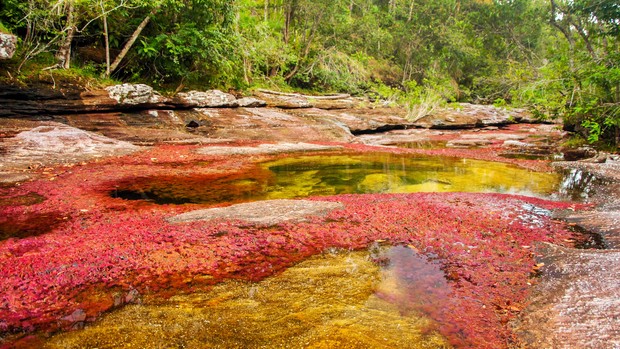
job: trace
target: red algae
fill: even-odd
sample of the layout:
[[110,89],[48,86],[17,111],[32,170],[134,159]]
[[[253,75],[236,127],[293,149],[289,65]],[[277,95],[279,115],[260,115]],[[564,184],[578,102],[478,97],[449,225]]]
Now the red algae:
[[[48,199],[29,206],[0,206],[0,216],[14,219],[31,214],[43,215],[57,212],[68,220],[43,235],[0,241],[0,336],[23,331],[52,330],[73,326],[75,322],[94,319],[102,312],[137,299],[139,295],[162,295],[204,287],[226,278],[261,279],[331,247],[363,249],[380,239],[394,245],[408,245],[433,261],[447,275],[454,301],[444,302],[439,310],[428,310],[430,316],[441,325],[440,330],[455,346],[463,348],[502,348],[516,340],[505,323],[514,318],[523,306],[530,287],[535,262],[529,246],[538,241],[562,243],[573,234],[562,225],[531,206],[547,209],[579,209],[585,206],[514,195],[462,193],[373,194],[320,197],[315,200],[342,202],[345,208],[304,223],[282,224],[272,227],[258,227],[245,223],[222,221],[170,224],[165,219],[180,212],[203,206],[185,205],[181,207],[120,200],[106,196],[116,182],[146,175],[166,175],[192,172],[206,175],[236,172],[251,162],[241,157],[198,156],[187,146],[164,146],[135,155],[69,168],[58,168],[54,180],[33,181],[12,189],[15,196],[34,192]],[[197,168],[191,165],[198,161],[209,161],[209,166]]]

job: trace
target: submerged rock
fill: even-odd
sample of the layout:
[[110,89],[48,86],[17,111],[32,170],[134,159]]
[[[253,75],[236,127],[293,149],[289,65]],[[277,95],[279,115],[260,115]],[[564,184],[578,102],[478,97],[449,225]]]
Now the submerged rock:
[[172,217],[167,220],[171,223],[178,223],[198,221],[218,219],[239,220],[262,225],[274,225],[285,222],[299,222],[306,221],[309,216],[322,216],[334,210],[343,209],[344,205],[338,202],[317,201],[303,200],[267,200],[256,202],[239,204],[221,208],[216,208],[192,211]]

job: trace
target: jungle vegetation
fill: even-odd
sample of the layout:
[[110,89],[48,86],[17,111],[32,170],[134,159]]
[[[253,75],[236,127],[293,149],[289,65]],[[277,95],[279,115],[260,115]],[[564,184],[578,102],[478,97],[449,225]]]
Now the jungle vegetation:
[[442,103],[457,102],[489,103],[527,107],[541,117],[562,117],[567,126],[581,132],[590,142],[605,142],[617,148],[620,141],[620,3],[615,0],[31,0],[3,0],[0,6],[0,28],[20,37],[19,52],[11,61],[0,63],[3,74],[15,79],[31,70],[69,70],[118,81],[144,82],[172,91],[190,88],[231,88],[241,90],[262,87],[319,92],[346,92],[408,105],[413,119]]

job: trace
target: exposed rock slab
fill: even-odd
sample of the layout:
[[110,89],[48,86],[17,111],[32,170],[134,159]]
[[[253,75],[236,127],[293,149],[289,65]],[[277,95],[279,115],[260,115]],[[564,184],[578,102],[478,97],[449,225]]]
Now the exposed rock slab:
[[0,169],[35,167],[48,164],[83,161],[107,156],[129,154],[140,149],[130,143],[113,139],[58,123],[49,123],[46,125],[38,126],[26,131],[21,132],[10,138],[2,138],[0,157]]
[[298,94],[275,93],[271,91],[262,90],[254,92],[254,95],[258,98],[265,101],[269,107],[276,107],[284,109],[311,108],[312,106],[307,97]]
[[198,153],[206,155],[248,155],[271,154],[294,152],[315,151],[320,151],[342,149],[340,146],[329,146],[305,143],[278,143],[276,144],[263,144],[253,147],[214,146],[202,148],[198,150]]
[[[202,108],[193,110],[191,116],[197,125],[193,132],[209,138],[255,140],[278,142],[328,142],[332,141],[341,142],[349,142],[353,137],[348,129],[330,120],[303,117],[273,108]],[[182,115],[190,115],[184,111]]]
[[380,132],[397,129],[404,129],[412,125],[405,119],[406,112],[404,109],[398,108],[355,109],[333,110],[326,110],[315,108],[307,108],[309,109],[290,110],[289,113],[304,118],[318,120],[330,120],[346,127],[351,133],[356,135]]
[[301,222],[312,216],[323,216],[331,211],[344,208],[344,204],[337,202],[316,201],[304,200],[268,200],[266,201],[261,201],[234,205],[227,207],[192,211],[169,218],[168,221],[172,223],[178,223],[218,219],[239,220],[261,225],[273,225],[285,222]]
[[520,322],[517,326],[517,331],[530,348],[620,348],[620,282],[617,277],[620,273],[620,250],[579,250],[563,248],[547,244],[538,251],[545,257],[540,260],[544,263],[541,282],[536,286],[531,305],[524,312]]
[[511,109],[499,108],[489,105],[477,105],[466,103],[460,103],[457,108],[451,107],[440,109],[432,113],[417,120],[414,124],[416,127],[444,129],[452,129],[471,128],[489,126],[494,126],[511,124],[530,117],[530,113],[521,109]]

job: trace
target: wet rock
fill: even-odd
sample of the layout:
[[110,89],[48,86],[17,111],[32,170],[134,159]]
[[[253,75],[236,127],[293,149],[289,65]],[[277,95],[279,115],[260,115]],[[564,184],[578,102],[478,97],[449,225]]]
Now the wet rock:
[[251,223],[270,226],[285,222],[298,222],[305,221],[310,216],[323,216],[334,210],[343,209],[344,205],[338,202],[315,201],[305,200],[268,200],[263,201],[234,205],[227,207],[192,211],[169,218],[168,221],[172,223],[180,223],[198,221],[219,219],[234,220],[239,220]]
[[12,58],[17,48],[17,37],[13,35],[9,34],[0,33],[0,60],[6,60]]
[[144,84],[122,84],[105,88],[110,98],[114,100],[119,104],[135,106],[141,104],[154,104],[162,102],[165,100],[162,96],[151,87]]
[[416,127],[446,129],[455,129],[505,125],[515,123],[521,121],[529,114],[524,110],[516,109],[510,110],[489,105],[477,105],[466,103],[462,103],[455,107],[451,107],[440,109],[432,113],[417,120],[414,124]]
[[276,144],[262,144],[254,147],[220,146],[214,146],[202,148],[198,150],[198,153],[206,155],[246,155],[269,154],[310,151],[320,151],[342,149],[340,146],[328,146],[305,143],[278,143]]
[[237,100],[237,103],[239,107],[250,107],[248,108],[264,107],[268,104],[264,101],[256,98],[250,97],[245,97]]
[[223,92],[219,90],[211,90],[207,91],[192,91],[185,93],[181,93],[177,94],[173,101],[176,104],[185,107],[212,108],[225,107],[237,107],[238,105],[236,97],[231,94]]
[[516,331],[529,348],[620,348],[620,282],[617,277],[620,272],[620,250],[579,250],[559,247],[554,245],[544,244],[537,251],[546,257],[539,260],[544,265],[540,282],[535,288],[530,305],[524,311],[520,320],[516,325]]

